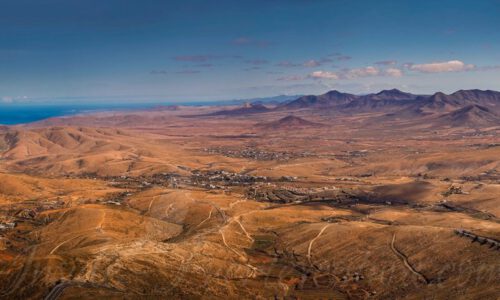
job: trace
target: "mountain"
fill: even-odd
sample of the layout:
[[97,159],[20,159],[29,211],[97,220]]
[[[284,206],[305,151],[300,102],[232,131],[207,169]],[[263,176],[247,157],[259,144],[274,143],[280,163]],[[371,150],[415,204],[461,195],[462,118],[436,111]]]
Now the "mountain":
[[470,90],[460,90],[450,95],[450,97],[459,101],[462,101],[462,103],[469,102],[473,102],[480,105],[495,106],[500,106],[500,92],[489,90],[484,90],[486,91],[475,89]]
[[471,104],[475,104],[492,108],[495,111],[500,111],[500,92],[489,90],[460,90],[448,95],[442,92],[438,92],[432,95],[417,95],[401,91],[397,89],[383,90],[377,93],[365,95],[355,95],[334,90],[320,96],[310,95],[301,97],[295,100],[278,106],[277,109],[282,109],[325,108],[337,107],[345,112],[364,112],[378,110],[383,110],[394,111],[406,107],[412,111],[433,112],[448,112]]
[[471,105],[477,105],[487,107],[494,111],[500,111],[500,92],[475,90],[461,90],[448,95],[441,92],[438,92],[430,96],[420,96],[415,99],[410,108],[412,110],[418,110],[437,113],[450,112],[457,109]]
[[275,121],[264,123],[260,123],[255,126],[265,129],[294,129],[308,127],[318,127],[323,125],[318,123],[305,120],[305,119],[291,115],[285,117]]
[[430,96],[421,96],[417,98],[413,106],[422,110],[439,111],[450,110],[464,105],[464,101],[454,98],[441,92],[438,92]]
[[[436,117],[448,113],[455,112],[459,115],[461,107],[465,109],[463,118],[468,121],[463,124],[490,124],[496,120],[495,116],[500,114],[500,92],[488,90],[460,90],[450,94],[439,92],[432,95],[417,95],[401,91],[397,89],[391,89],[365,95],[356,95],[333,90],[321,95],[313,95],[303,96],[291,101],[282,103],[274,108],[269,108],[259,103],[248,103],[241,107],[235,109],[218,111],[207,115],[210,116],[236,116],[286,110],[309,109],[350,114],[375,112],[384,114],[381,120],[406,119],[415,119],[432,115]],[[462,123],[455,117],[449,117],[451,123],[456,124]],[[484,118],[484,122],[478,120]]]
[[486,107],[474,104],[471,104],[453,111],[445,114],[439,117],[439,123],[443,125],[460,126],[477,127],[500,126],[500,116],[488,108]]
[[382,109],[387,108],[397,108],[410,103],[414,100],[419,96],[409,93],[403,92],[397,89],[392,89],[390,90],[384,90],[378,93],[361,96],[348,103],[343,106],[343,109],[347,110],[366,111],[370,111]]
[[156,111],[176,111],[181,109],[181,106],[177,105],[160,105],[152,108],[149,110]]
[[393,89],[389,90],[383,90],[378,93],[374,94],[370,94],[366,96],[364,96],[373,100],[411,100],[416,98],[418,96],[413,94],[401,91],[401,90],[396,89]]
[[248,103],[259,104],[276,104],[285,103],[294,100],[304,95],[277,95],[279,96],[265,97],[256,98],[244,99],[238,99],[226,101],[219,103],[225,105],[232,104],[236,105]]
[[290,109],[313,108],[319,108],[332,107],[346,104],[358,98],[358,96],[352,94],[339,92],[339,91],[334,90],[326,93],[322,95],[317,96],[313,95],[303,96],[295,100],[278,106],[277,109]]
[[262,113],[272,110],[263,105],[258,103],[246,103],[241,107],[233,109],[217,111],[206,115],[207,116],[235,116],[251,114]]

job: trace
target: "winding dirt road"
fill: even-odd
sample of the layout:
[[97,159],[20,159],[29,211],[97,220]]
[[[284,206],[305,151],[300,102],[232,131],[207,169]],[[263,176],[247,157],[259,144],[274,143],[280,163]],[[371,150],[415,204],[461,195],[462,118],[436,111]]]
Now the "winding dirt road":
[[330,225],[331,224],[328,224],[324,226],[317,235],[316,237],[311,240],[308,247],[308,251],[307,255],[310,265],[312,265],[311,254],[312,247],[314,243],[323,233]]
[[394,244],[396,235],[394,232],[391,243],[391,248],[394,253],[402,260],[404,265],[409,271],[417,276],[421,281],[426,283],[427,285],[430,281],[421,273],[416,270],[408,261],[408,259],[406,255],[396,248]]

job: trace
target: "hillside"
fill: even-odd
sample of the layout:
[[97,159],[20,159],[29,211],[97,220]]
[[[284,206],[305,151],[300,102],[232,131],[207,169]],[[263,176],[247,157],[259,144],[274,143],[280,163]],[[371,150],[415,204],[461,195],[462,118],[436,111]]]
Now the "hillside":
[[332,107],[349,103],[354,100],[358,98],[358,96],[352,94],[344,93],[334,90],[321,95],[316,96],[314,95],[303,96],[295,100],[278,106],[277,109],[284,110],[298,109],[307,108],[323,108]]
[[393,89],[366,95],[354,95],[337,91],[331,91],[325,94],[317,96],[312,95],[300,97],[294,101],[280,105],[277,109],[285,110],[304,109],[331,109],[335,108],[347,113],[378,111],[392,111],[407,108],[411,110],[418,110],[436,112],[448,111],[472,104],[482,105],[496,110],[500,110],[500,92],[475,90],[461,90],[448,95],[441,92],[438,92],[432,95],[417,95],[400,91],[401,90]]
[[247,103],[240,107],[233,109],[217,111],[209,114],[206,114],[206,116],[236,116],[252,114],[263,113],[270,111],[271,109],[262,104],[256,103]]
[[276,129],[274,130],[285,129],[297,129],[311,127],[318,127],[322,126],[321,124],[309,121],[299,117],[291,115],[289,115],[278,120],[270,122],[266,122],[257,124],[256,127],[267,130]]
[[442,125],[457,126],[482,127],[496,126],[500,126],[500,115],[496,114],[492,110],[487,108],[483,106],[472,104],[458,109],[440,116],[439,120],[442,121]]
[[384,90],[378,93],[361,96],[346,104],[342,106],[342,109],[347,112],[352,112],[386,110],[390,110],[399,108],[410,103],[419,96],[409,93],[405,93],[397,89],[393,89],[391,90]]

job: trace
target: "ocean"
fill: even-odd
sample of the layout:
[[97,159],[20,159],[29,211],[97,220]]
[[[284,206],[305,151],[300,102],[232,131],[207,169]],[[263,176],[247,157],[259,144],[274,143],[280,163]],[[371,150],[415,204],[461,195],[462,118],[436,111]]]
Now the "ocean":
[[[93,113],[95,112],[131,110],[149,109],[161,105],[171,105],[174,103],[149,103],[101,104],[32,104],[34,103],[26,104],[9,104],[0,104],[0,125],[14,125],[34,122],[53,117],[67,116],[79,114]],[[207,102],[192,102],[188,103],[182,103],[182,105],[205,105],[210,104]]]
[[227,100],[212,100],[204,101],[174,102],[126,103],[76,103],[69,104],[61,103],[42,103],[4,103],[0,102],[0,125],[14,125],[34,122],[53,117],[69,116],[72,115],[108,111],[137,110],[153,108],[157,106],[176,105],[196,106],[209,105],[213,106],[224,105],[238,105],[247,102],[274,103],[287,101],[297,99],[301,95],[283,95],[279,96],[249,99]]

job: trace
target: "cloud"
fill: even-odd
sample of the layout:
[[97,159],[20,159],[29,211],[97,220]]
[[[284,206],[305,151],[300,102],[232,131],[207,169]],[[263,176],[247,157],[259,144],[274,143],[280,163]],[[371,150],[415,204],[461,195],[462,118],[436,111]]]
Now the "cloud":
[[290,76],[286,76],[275,79],[278,81],[298,81],[303,79],[303,77],[297,75],[294,75]]
[[304,61],[303,66],[308,67],[317,67],[321,65],[322,63],[320,61],[314,60],[309,60],[305,62]]
[[13,97],[9,96],[4,96],[0,98],[0,103],[6,103],[6,104],[22,102],[26,101],[30,98],[26,96],[17,96]]
[[175,55],[174,60],[178,61],[189,62],[206,62],[215,58],[215,56],[211,55],[184,55],[180,56],[176,56]]
[[351,79],[361,77],[375,76],[380,74],[380,72],[377,68],[372,66],[367,67],[351,69],[344,69],[342,75],[342,77],[349,79]]
[[339,79],[339,75],[338,74],[334,72],[325,71],[319,70],[321,71],[317,71],[310,73],[308,77],[314,79]]
[[205,55],[184,55],[174,56],[173,59],[177,61],[186,62],[206,63],[207,62],[218,59],[227,59],[225,58],[241,59],[241,56],[233,55],[217,55],[207,54]]
[[12,103],[14,101],[13,97],[7,96],[5,96],[1,98],[2,102],[5,103]]
[[204,63],[202,64],[198,64],[194,66],[196,67],[209,68],[214,66],[214,64],[208,63]]
[[384,71],[384,75],[386,75],[392,77],[399,77],[403,76],[403,73],[401,69],[395,68],[389,68],[385,70]]
[[268,64],[268,61],[263,59],[256,59],[252,60],[246,60],[245,63],[253,65],[261,65]]
[[234,39],[231,42],[231,44],[241,46],[248,46],[265,47],[269,46],[270,43],[268,41],[262,40],[258,40],[251,38],[242,36]]
[[289,61],[282,61],[276,64],[276,65],[280,67],[296,67],[301,65],[299,64],[293,63]]
[[336,72],[326,71],[316,71],[309,74],[308,78],[316,79],[320,79],[347,80],[366,77],[378,76],[382,76],[399,77],[403,76],[403,71],[397,68],[390,68],[383,70],[377,68],[372,66],[366,66],[368,67],[357,68],[351,69],[347,68]]
[[262,68],[259,66],[252,66],[254,67],[245,68],[244,71],[252,71],[259,70]]
[[[199,70],[191,69],[187,69],[183,70],[180,70],[172,73],[179,74],[197,74],[201,72]],[[154,70],[149,73],[152,75],[167,75],[173,72],[171,72],[164,70]]]
[[339,61],[345,61],[350,60],[353,58],[350,56],[345,55],[341,56],[338,56],[336,59]]
[[340,61],[344,61],[351,60],[352,58],[351,56],[345,55],[341,53],[338,52],[330,54],[327,56],[334,57],[335,60]]
[[165,70],[154,70],[149,73],[152,75],[166,75],[169,73]]
[[449,61],[441,62],[436,62],[424,64],[406,64],[406,67],[411,70],[420,72],[425,73],[433,73],[452,72],[456,72],[467,71],[472,70],[476,68],[476,66],[471,64],[465,64],[464,62],[457,60],[453,60]]
[[493,71],[500,70],[500,65],[493,65],[489,66],[482,66],[474,68],[474,70],[481,71]]
[[187,69],[189,70],[185,70],[177,71],[176,74],[197,74],[201,72],[198,70],[193,70]]
[[375,65],[384,66],[389,66],[394,65],[398,62],[394,60],[384,60],[382,61],[378,61],[374,63]]
[[320,59],[311,59],[306,61],[302,63],[296,63],[289,61],[282,61],[276,64],[277,66],[282,67],[301,67],[299,66],[306,67],[318,67],[326,63],[331,62],[332,62],[332,59],[328,58],[322,58]]

